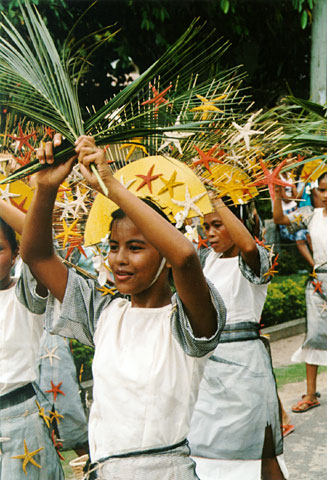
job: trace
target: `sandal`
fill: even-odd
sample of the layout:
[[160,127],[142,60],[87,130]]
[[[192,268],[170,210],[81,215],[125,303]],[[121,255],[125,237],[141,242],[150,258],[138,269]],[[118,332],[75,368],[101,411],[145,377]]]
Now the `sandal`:
[[294,432],[295,428],[294,425],[288,424],[284,425],[282,425],[282,433],[283,437],[285,437],[291,433]]
[[316,401],[307,400],[303,400],[299,401],[296,405],[292,407],[292,412],[297,413],[303,413],[313,408],[320,406],[320,402],[316,398],[320,397],[320,393],[316,392],[315,394],[309,395],[306,394],[302,395],[302,400],[306,397],[315,397]]

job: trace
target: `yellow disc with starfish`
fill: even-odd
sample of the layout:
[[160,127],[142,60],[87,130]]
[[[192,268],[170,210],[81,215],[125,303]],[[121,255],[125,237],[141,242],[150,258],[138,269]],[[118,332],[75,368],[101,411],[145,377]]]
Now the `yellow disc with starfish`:
[[252,181],[246,172],[240,168],[227,164],[218,164],[211,167],[212,175],[208,176],[216,189],[218,198],[228,196],[233,200],[234,205],[246,203],[259,194],[258,189],[254,186],[248,186]]
[[[180,213],[184,219],[202,215],[212,212],[211,204],[204,185],[188,166],[173,158],[161,156],[150,156],[133,162],[118,170],[114,175],[125,187],[139,197],[149,197],[162,208],[170,219],[174,220],[176,214]],[[84,238],[86,246],[96,244],[108,234],[111,218],[111,213],[118,208],[116,204],[101,194],[98,194],[91,208],[86,225]]]
[[321,159],[318,159],[307,162],[304,165],[301,172],[300,179],[305,182],[309,182],[317,180],[323,173],[327,172],[327,166],[325,162],[324,163]]

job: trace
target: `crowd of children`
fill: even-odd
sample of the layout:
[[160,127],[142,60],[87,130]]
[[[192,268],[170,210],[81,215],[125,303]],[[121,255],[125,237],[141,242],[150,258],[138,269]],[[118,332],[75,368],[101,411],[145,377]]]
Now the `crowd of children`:
[[[89,461],[85,469],[85,478],[171,480],[238,480],[281,480],[289,478],[283,454],[281,412],[267,339],[260,335],[259,323],[270,279],[271,253],[253,238],[261,238],[261,225],[255,210],[246,205],[230,209],[223,200],[212,197],[213,212],[205,215],[201,233],[211,244],[196,251],[192,244],[170,221],[164,212],[150,200],[137,198],[112,175],[103,150],[97,147],[92,137],[82,136],[75,142],[75,156],[62,163],[53,165],[53,144],[49,142],[38,151],[39,161],[50,166],[36,174],[36,190],[27,214],[10,215],[10,205],[0,205],[0,292],[3,307],[1,311],[0,426],[0,478],[63,479],[55,439],[63,436],[67,446],[82,455],[89,450]],[[86,180],[94,190],[102,191],[91,167],[93,163],[117,208],[111,215],[108,258],[118,293],[104,296],[94,280],[88,279],[63,263],[53,244],[52,215],[58,189],[71,170],[76,159]],[[317,365],[326,365],[324,340],[326,308],[322,313],[321,305],[327,302],[318,286],[327,281],[327,253],[322,241],[327,211],[327,173],[318,178],[317,193],[323,208],[304,207],[292,212],[283,212],[281,187],[277,186],[274,204],[274,221],[294,229],[308,229],[312,243],[315,278],[307,286],[308,333],[297,359],[307,363],[308,391],[292,411],[303,411],[319,405],[316,390]],[[88,446],[86,440],[86,418],[80,402],[75,370],[65,338],[73,338],[96,349],[93,364],[93,398],[88,427]],[[13,229],[22,233],[21,255],[24,262],[19,278],[11,278],[11,272],[18,250]],[[65,412],[65,396],[74,400]],[[61,143],[59,137],[55,136],[54,145]]]

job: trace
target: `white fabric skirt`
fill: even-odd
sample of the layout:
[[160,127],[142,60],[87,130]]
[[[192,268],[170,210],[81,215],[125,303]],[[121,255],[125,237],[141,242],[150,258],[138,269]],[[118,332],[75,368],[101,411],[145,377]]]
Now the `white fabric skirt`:
[[[196,472],[201,480],[261,480],[261,460],[221,460],[198,457],[192,457],[196,464]],[[276,457],[285,479],[289,478],[288,471],[282,454]]]
[[304,362],[308,364],[327,366],[327,350],[321,350],[310,348],[304,348],[303,349],[301,345],[294,353],[291,359],[292,362],[296,363],[300,363]]

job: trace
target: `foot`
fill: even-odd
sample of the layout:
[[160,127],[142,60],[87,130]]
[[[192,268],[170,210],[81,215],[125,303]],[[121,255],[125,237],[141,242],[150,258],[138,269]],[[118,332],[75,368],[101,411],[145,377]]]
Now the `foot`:
[[302,395],[302,400],[299,401],[296,405],[292,406],[292,411],[295,413],[303,413],[315,407],[320,406],[320,403],[317,398],[321,395],[317,393],[313,394],[308,394]]
[[285,437],[294,431],[295,429],[294,425],[293,425],[289,423],[287,424],[283,424],[282,427],[282,433],[283,437]]

